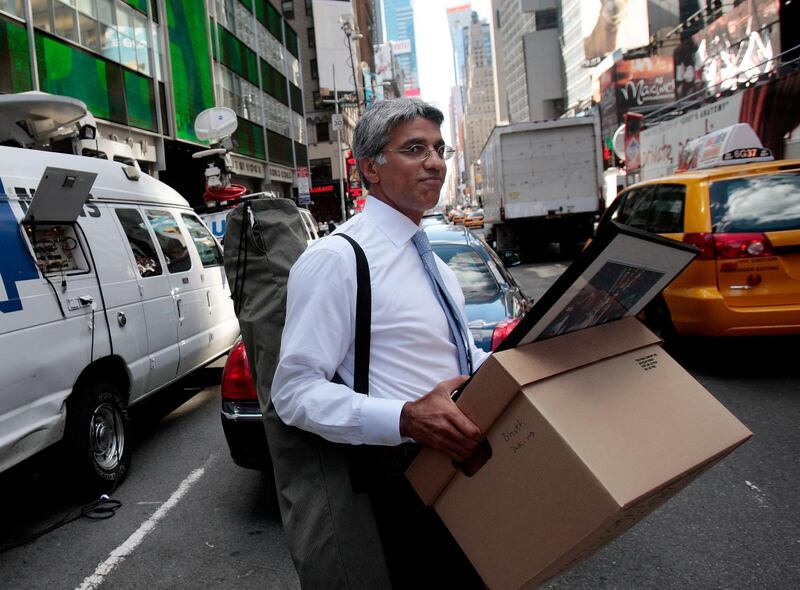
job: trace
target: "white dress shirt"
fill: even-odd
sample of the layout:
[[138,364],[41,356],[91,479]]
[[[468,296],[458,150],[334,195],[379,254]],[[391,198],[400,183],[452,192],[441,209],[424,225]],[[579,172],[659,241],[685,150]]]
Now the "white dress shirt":
[[[400,412],[405,403],[419,399],[441,381],[459,375],[456,345],[451,340],[447,319],[433,291],[433,287],[411,238],[419,227],[397,210],[370,195],[363,212],[342,225],[335,233],[346,233],[360,244],[369,263],[372,294],[369,396],[353,391],[354,343],[357,282],[355,256],[351,245],[343,238],[327,237],[312,244],[291,269],[288,285],[287,310],[279,364],[273,381],[272,398],[276,411],[285,423],[313,432],[331,441],[354,444],[395,445],[405,442],[399,431]],[[440,272],[467,325],[463,293],[455,275],[441,259],[435,257]],[[475,370],[489,354],[476,347],[470,333],[469,344]],[[336,372],[345,384],[330,382]]]

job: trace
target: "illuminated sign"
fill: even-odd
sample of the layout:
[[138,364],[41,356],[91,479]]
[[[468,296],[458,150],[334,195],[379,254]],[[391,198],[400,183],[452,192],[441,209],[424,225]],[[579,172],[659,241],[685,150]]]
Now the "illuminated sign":
[[335,189],[333,185],[322,185],[320,186],[315,186],[310,188],[310,192],[313,194],[327,192],[331,192]]

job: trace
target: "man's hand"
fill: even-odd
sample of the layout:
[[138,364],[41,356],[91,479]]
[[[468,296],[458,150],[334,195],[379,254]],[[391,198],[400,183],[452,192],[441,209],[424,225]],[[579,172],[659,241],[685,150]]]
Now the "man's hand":
[[417,401],[407,403],[403,406],[400,417],[400,431],[401,435],[410,437],[422,445],[431,447],[444,453],[456,461],[464,461],[470,456],[484,438],[479,428],[458,409],[451,399],[451,393],[468,380],[467,376],[460,376],[441,382],[432,390]]

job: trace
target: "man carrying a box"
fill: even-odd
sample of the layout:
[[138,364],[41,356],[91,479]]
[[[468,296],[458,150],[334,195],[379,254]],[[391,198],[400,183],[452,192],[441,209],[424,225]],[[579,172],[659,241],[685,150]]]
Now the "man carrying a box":
[[339,444],[358,445],[358,482],[353,481],[354,492],[368,492],[393,588],[444,585],[461,588],[483,587],[479,577],[432,509],[425,507],[402,474],[420,445],[432,447],[457,461],[465,461],[483,440],[483,433],[452,402],[450,396],[489,355],[475,346],[464,312],[464,296],[453,272],[432,251],[420,224],[424,212],[437,204],[452,149],[444,144],[440,131],[443,113],[420,99],[404,98],[378,102],[365,112],[354,130],[353,149],[361,176],[370,193],[363,213],[337,228],[361,245],[369,264],[372,298],[368,396],[354,391],[354,337],[357,284],[355,254],[344,238],[327,237],[311,246],[292,268],[288,285],[287,311],[279,365],[273,382],[272,401],[282,421]]

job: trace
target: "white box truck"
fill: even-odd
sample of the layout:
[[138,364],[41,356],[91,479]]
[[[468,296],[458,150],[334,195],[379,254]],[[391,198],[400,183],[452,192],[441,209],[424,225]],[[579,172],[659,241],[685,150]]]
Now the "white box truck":
[[573,251],[592,236],[595,219],[602,210],[602,141],[598,120],[594,117],[576,117],[542,122],[522,123],[494,128],[481,154],[481,165],[483,180],[483,203],[487,239],[500,254],[516,250],[525,258],[530,258],[551,242],[559,243],[563,251]]

